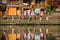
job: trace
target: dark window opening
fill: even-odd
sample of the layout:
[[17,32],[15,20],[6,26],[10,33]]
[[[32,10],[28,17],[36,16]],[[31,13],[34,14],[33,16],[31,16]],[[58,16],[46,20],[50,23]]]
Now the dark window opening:
[[18,6],[16,10],[19,10],[19,8]]
[[38,3],[43,2],[46,0],[35,0],[37,4]]
[[36,0],[36,3],[40,3],[40,0]]
[[30,10],[28,9],[22,9],[25,10]]
[[51,6],[51,11],[57,8],[59,6]]
[[0,12],[1,10],[1,5],[0,7]]
[[8,0],[11,1],[20,1],[18,0]]
[[46,9],[41,9],[41,11],[44,11]]
[[41,2],[44,2],[46,0],[41,0]]
[[31,3],[32,0],[23,0],[23,3]]

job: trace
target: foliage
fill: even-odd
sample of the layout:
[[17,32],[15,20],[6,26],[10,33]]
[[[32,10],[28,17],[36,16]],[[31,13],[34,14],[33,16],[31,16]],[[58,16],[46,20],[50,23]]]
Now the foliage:
[[45,9],[47,14],[51,14],[51,6],[49,5],[47,5]]
[[48,34],[50,35],[47,35],[47,40],[56,40],[54,36],[52,34]]

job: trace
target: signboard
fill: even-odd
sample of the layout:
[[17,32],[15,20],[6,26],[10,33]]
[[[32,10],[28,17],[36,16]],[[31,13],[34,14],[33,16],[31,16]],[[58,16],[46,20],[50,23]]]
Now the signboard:
[[16,15],[16,8],[9,8],[9,15]]
[[9,40],[16,40],[16,34],[8,34],[8,36]]
[[36,8],[35,11],[35,13],[39,14],[40,12],[40,8]]

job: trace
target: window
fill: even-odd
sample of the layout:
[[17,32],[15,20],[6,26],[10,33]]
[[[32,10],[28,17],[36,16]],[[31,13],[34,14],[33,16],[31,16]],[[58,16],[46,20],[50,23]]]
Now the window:
[[31,3],[32,0],[23,0],[23,3]]
[[11,1],[20,1],[18,0],[8,0]]
[[40,3],[40,0],[36,0],[36,3]]
[[41,2],[44,2],[46,0],[41,0]]
[[41,11],[44,11],[46,9],[41,9]]
[[27,3],[27,0],[23,0],[23,3]]
[[1,10],[1,5],[0,7],[0,12]]
[[51,10],[53,10],[57,8],[59,6],[51,6]]
[[37,4],[38,3],[43,2],[46,0],[35,0]]

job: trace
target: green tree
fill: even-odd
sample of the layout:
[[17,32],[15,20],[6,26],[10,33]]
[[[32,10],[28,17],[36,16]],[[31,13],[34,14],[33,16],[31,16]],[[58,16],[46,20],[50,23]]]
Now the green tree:
[[47,40],[56,40],[56,39],[52,34],[48,34],[50,35],[47,35]]
[[51,14],[51,6],[49,5],[47,5],[45,9],[47,14]]

